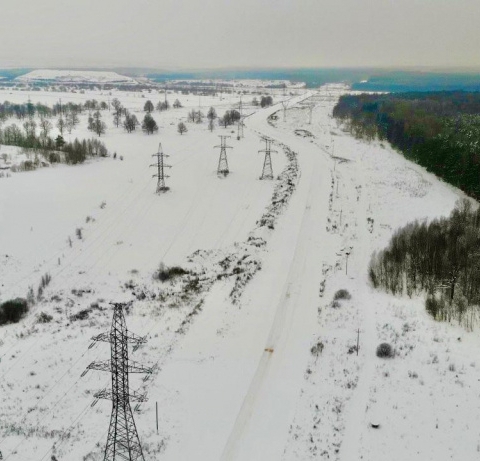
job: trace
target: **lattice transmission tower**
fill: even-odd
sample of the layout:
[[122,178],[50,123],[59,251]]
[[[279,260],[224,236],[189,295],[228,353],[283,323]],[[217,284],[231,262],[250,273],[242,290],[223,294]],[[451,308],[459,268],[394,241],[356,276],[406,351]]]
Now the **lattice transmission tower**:
[[237,140],[239,140],[244,137],[244,128],[243,117],[241,117],[238,122],[237,136]]
[[156,193],[164,192],[169,190],[170,188],[165,185],[165,178],[170,177],[164,173],[164,168],[171,168],[171,166],[164,163],[164,158],[169,156],[163,153],[162,145],[159,142],[159,148],[158,152],[152,155],[153,157],[157,157],[157,163],[149,166],[153,167],[157,167],[157,174],[155,174],[151,177],[157,177],[157,184]]
[[126,325],[123,311],[125,304],[119,303],[113,303],[114,309],[111,331],[94,337],[91,347],[98,341],[111,343],[111,361],[92,362],[84,372],[82,376],[89,370],[110,371],[112,382],[111,389],[104,389],[94,394],[95,399],[92,406],[96,404],[99,399],[107,399],[112,401],[112,410],[106,446],[104,453],[104,461],[144,461],[144,458],[130,404],[131,401],[138,402],[136,409],[141,402],[146,402],[146,396],[130,390],[129,385],[129,373],[146,373],[150,375],[154,370],[133,361],[129,361],[128,354],[128,344],[134,344],[134,350],[146,342],[145,337],[140,337],[128,331]]
[[225,176],[229,174],[229,170],[226,151],[227,148],[232,148],[231,146],[227,146],[226,143],[226,139],[231,137],[229,136],[219,135],[219,136],[221,140],[221,145],[217,146],[214,147],[216,148],[220,148],[220,153],[218,165],[217,170],[217,174]]
[[239,111],[240,117],[238,121],[237,140],[239,140],[243,138],[244,137],[244,133],[243,129],[244,129],[243,115],[242,108],[243,108],[242,103],[242,95],[240,95],[239,107]]
[[264,152],[265,154],[263,167],[262,174],[260,178],[261,180],[268,179],[273,179],[273,173],[271,157],[272,152],[276,153],[277,151],[271,149],[271,140],[267,138],[262,138],[265,142],[265,149],[259,151],[259,153]]

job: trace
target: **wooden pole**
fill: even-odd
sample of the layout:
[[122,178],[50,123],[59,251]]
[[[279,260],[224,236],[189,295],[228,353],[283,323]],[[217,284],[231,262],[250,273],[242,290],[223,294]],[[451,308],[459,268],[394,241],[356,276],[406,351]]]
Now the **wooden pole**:
[[358,357],[359,347],[359,327],[357,330],[357,343],[356,354]]

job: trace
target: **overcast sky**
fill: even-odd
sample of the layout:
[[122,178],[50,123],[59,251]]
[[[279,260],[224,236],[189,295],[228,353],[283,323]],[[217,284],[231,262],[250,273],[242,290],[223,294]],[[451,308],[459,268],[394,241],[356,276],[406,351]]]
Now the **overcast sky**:
[[428,66],[457,66],[480,67],[480,0],[0,0],[0,67],[24,66],[39,67],[125,66],[173,69],[243,67]]

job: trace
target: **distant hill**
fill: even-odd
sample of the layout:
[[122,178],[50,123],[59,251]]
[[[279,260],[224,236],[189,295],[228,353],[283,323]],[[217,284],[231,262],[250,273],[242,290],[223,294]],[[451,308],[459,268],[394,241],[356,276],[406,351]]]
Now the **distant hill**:
[[35,70],[23,75],[17,76],[14,80],[27,83],[42,82],[69,83],[97,84],[123,84],[134,85],[138,82],[132,78],[109,71],[99,71],[67,70],[56,70],[42,69],[40,70]]

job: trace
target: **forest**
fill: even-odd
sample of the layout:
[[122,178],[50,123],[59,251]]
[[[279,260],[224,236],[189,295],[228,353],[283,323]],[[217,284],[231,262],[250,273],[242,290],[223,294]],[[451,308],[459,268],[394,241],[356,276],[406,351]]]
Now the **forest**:
[[421,165],[431,172],[475,198],[480,200],[480,93],[456,91],[452,92],[432,92],[418,93],[343,95],[333,110],[333,116],[344,123],[347,129],[357,138],[387,140],[407,158]]
[[474,209],[470,200],[459,201],[449,217],[436,219],[428,223],[415,221],[396,231],[387,248],[372,256],[369,271],[370,280],[375,288],[382,288],[393,294],[406,294],[410,296],[417,294],[426,294],[426,309],[436,320],[445,321],[455,320],[464,326],[471,329],[477,320],[480,297],[480,208]]

